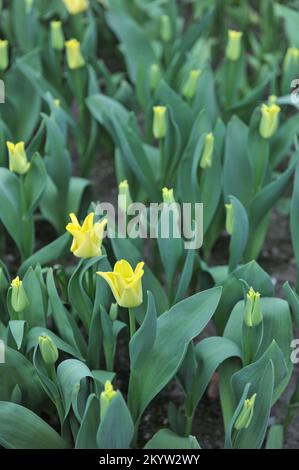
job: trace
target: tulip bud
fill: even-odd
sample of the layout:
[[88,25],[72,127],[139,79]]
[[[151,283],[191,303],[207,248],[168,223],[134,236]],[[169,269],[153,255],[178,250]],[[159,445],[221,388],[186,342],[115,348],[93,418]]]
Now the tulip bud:
[[166,134],[166,114],[167,108],[163,106],[154,106],[153,109],[154,116],[153,123],[153,134],[156,139],[162,139]]
[[101,420],[103,420],[105,414],[111,402],[116,395],[117,393],[113,388],[113,386],[110,381],[106,381],[105,384],[105,388],[103,392],[101,392],[100,399],[100,408]]
[[7,142],[7,146],[9,154],[9,167],[10,171],[17,173],[21,175],[27,173],[30,167],[30,164],[27,159],[24,142],[20,142],[16,144],[10,143],[12,142]]
[[160,31],[161,39],[165,42],[167,42],[171,40],[172,36],[172,30],[171,23],[170,19],[168,15],[162,15],[161,18],[161,27]]
[[246,399],[244,403],[243,407],[238,417],[235,422],[234,427],[237,431],[248,428],[252,420],[254,410],[254,406],[256,397],[255,393],[250,399]]
[[89,6],[89,4],[88,0],[63,0],[64,4],[68,11],[71,15],[76,15],[83,12],[87,10]]
[[25,0],[25,8],[26,14],[29,14],[31,12],[33,4],[33,0]]
[[205,135],[205,140],[203,152],[200,162],[200,166],[203,170],[212,166],[212,161],[214,145],[214,137],[213,133],[209,133]]
[[110,318],[113,322],[116,321],[118,314],[118,307],[117,303],[112,303],[110,309],[109,314]]
[[173,191],[173,189],[169,189],[165,187],[162,189],[162,193],[163,201],[165,204],[169,204],[169,205],[176,202],[174,198]]
[[132,204],[132,201],[129,188],[129,185],[126,179],[119,184],[119,205],[120,209],[122,212],[126,212],[129,205]]
[[290,47],[289,49],[288,47],[284,60],[283,69],[286,71],[288,68],[293,67],[297,67],[298,69],[299,63],[299,49],[295,47]]
[[58,350],[54,342],[47,334],[42,334],[44,335],[40,335],[38,339],[40,351],[44,362],[48,365],[54,365],[58,359],[59,355]]
[[54,98],[53,103],[56,108],[60,108],[61,104],[61,103],[59,99],[55,99]]
[[0,71],[3,71],[7,69],[9,61],[8,58],[8,41],[6,40],[0,40]]
[[247,299],[245,309],[244,321],[247,326],[249,327],[253,327],[257,326],[261,323],[263,318],[262,315],[260,303],[260,294],[259,292],[255,292],[252,287],[251,287],[248,293],[247,294]]
[[65,42],[66,52],[67,66],[68,64],[69,69],[74,70],[82,67],[85,65],[85,61],[81,53],[80,44],[79,40],[73,39],[72,39]]
[[242,32],[230,30],[228,32],[228,41],[226,49],[226,58],[232,61],[236,61],[239,59],[241,51],[241,44]]
[[226,230],[229,235],[232,235],[233,231],[233,206],[230,202],[230,204],[225,204],[226,212]]
[[270,95],[268,98],[268,105],[270,106],[276,103],[277,101],[277,96],[275,95]]
[[185,98],[189,100],[191,100],[194,96],[196,92],[196,87],[198,79],[201,74],[201,70],[191,70],[189,74],[188,78],[183,88],[182,93]]
[[259,128],[260,134],[263,138],[267,139],[271,138],[276,131],[278,127],[280,107],[275,104],[273,104],[270,106],[263,104],[261,108],[261,113],[262,115]]
[[11,287],[12,291],[11,296],[11,304],[14,311],[18,313],[21,312],[26,309],[26,308],[29,304],[28,298],[24,289],[23,284],[18,275],[11,283]]
[[51,42],[53,49],[58,50],[62,50],[64,47],[65,39],[64,41],[64,36],[62,28],[62,24],[61,21],[52,21],[51,24]]
[[160,68],[158,64],[152,64],[150,68],[150,88],[152,91],[156,90],[161,78],[161,73]]

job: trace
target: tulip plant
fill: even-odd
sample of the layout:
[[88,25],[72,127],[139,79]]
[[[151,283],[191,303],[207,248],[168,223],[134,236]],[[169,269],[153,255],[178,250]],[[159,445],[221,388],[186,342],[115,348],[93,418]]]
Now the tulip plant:
[[[284,448],[288,431],[298,417],[299,383],[294,386],[293,374],[298,358],[296,334],[299,324],[299,280],[282,273],[283,289],[275,287],[275,278],[265,262],[270,232],[274,238],[273,214],[281,213],[290,226],[290,249],[299,267],[298,220],[299,205],[298,118],[299,41],[295,25],[299,20],[296,2],[269,1],[121,0],[3,0],[0,4],[0,449],[200,449],[207,440],[196,424],[213,386],[220,405],[217,425],[223,430],[221,446],[227,449]],[[163,414],[163,425],[148,426],[156,406]],[[107,176],[107,166],[113,169],[113,180]],[[112,192],[104,195],[103,180]],[[160,210],[153,222],[153,205]],[[116,207],[116,218],[107,207]],[[136,223],[136,211],[142,214]]]

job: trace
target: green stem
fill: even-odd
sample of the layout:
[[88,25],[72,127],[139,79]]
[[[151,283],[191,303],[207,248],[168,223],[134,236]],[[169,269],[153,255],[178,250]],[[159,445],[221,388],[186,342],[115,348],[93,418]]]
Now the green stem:
[[186,417],[185,432],[185,437],[187,437],[192,434],[193,419],[194,415],[193,414],[191,415]]
[[[64,406],[61,398],[59,394],[58,394],[54,396],[53,397],[54,403],[56,407],[58,414],[61,426],[62,429],[64,418],[64,414],[65,414],[64,410]],[[57,376],[55,366],[53,363],[50,367],[49,372],[50,372],[50,376],[52,380],[55,384],[58,389],[57,378]]]
[[259,155],[259,156],[256,163],[255,178],[254,190],[255,194],[259,191],[263,183],[265,176],[268,164],[269,152],[269,144],[267,139],[261,138],[260,142]]
[[135,318],[135,314],[133,309],[129,308],[129,313],[130,331],[130,338],[132,338],[135,333],[136,329]]

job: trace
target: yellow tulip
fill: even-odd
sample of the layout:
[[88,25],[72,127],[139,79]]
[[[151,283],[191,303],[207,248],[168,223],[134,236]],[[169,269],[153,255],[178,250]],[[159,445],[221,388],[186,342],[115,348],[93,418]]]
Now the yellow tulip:
[[73,242],[71,247],[71,251],[76,257],[83,258],[89,258],[101,255],[101,248],[104,230],[107,223],[107,219],[104,219],[100,222],[94,223],[94,213],[92,212],[88,214],[81,227],[75,214],[71,213],[70,216],[72,222],[67,225],[66,229],[73,237]]
[[100,395],[100,407],[101,419],[102,421],[108,409],[110,404],[113,399],[117,394],[117,391],[115,391],[111,382],[106,380],[104,390]]
[[63,0],[64,4],[68,11],[71,15],[75,15],[83,12],[87,10],[89,6],[89,4],[88,0]]
[[204,147],[202,156],[200,162],[200,167],[203,169],[210,168],[212,165],[212,160],[214,148],[214,137],[213,133],[207,133],[205,137]]
[[82,67],[85,65],[85,61],[82,55],[80,47],[81,47],[80,42],[75,39],[71,39],[65,42],[66,52],[67,66],[68,64],[69,69],[74,70]]
[[241,50],[241,44],[242,32],[232,30],[228,30],[228,41],[226,49],[226,56],[229,60],[234,61],[238,60],[240,56]]
[[25,150],[25,146],[24,142],[20,142],[16,144],[10,143],[12,142],[6,142],[9,154],[9,167],[10,171],[12,171],[21,175],[27,173],[30,167],[30,163],[28,162],[27,157]]
[[269,105],[263,104],[261,108],[261,112],[262,116],[261,118],[259,130],[262,137],[266,139],[271,138],[278,128],[279,118],[280,107],[275,104]]
[[143,267],[145,262],[138,263],[134,271],[129,263],[124,259],[119,261],[115,264],[113,272],[98,272],[96,273],[106,280],[111,289],[116,301],[119,306],[126,308],[134,308],[139,306],[143,300],[142,283],[141,279],[144,273]]
[[194,96],[196,92],[196,88],[198,80],[201,74],[201,70],[191,70],[183,88],[182,93],[185,98],[191,100]]
[[11,285],[11,304],[14,310],[19,313],[26,309],[26,308],[29,304],[28,298],[25,291],[22,280],[21,281],[18,275],[16,278],[12,280]]

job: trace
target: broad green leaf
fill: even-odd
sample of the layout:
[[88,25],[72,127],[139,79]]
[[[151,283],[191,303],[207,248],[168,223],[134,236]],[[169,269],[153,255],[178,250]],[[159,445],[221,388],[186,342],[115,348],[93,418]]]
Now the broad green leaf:
[[67,443],[61,438],[57,432],[38,416],[28,409],[17,404],[5,402],[0,402],[0,443],[4,448],[15,449],[62,449],[67,447]]
[[197,440],[194,436],[184,437],[179,436],[170,430],[168,429],[161,429],[148,441],[144,448],[145,449],[201,449],[197,441]]
[[99,399],[92,393],[88,398],[85,410],[79,430],[77,435],[75,447],[77,449],[93,449],[97,448],[96,438],[97,430],[99,426],[100,418],[100,406]]
[[277,424],[272,426],[271,427],[268,433],[266,444],[266,449],[282,449],[283,447],[284,434],[284,430],[282,425]]

